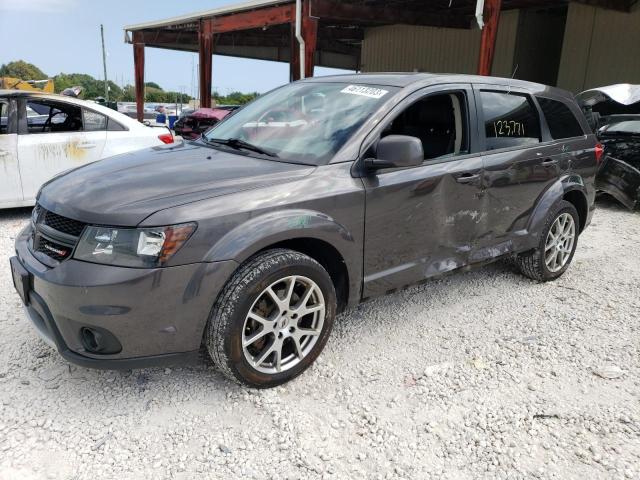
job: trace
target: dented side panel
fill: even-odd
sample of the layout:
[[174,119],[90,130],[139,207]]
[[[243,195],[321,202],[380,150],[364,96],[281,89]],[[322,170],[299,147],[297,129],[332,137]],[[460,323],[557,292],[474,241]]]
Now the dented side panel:
[[17,148],[18,136],[15,134],[4,134],[0,135],[0,208],[18,206],[22,205],[23,198],[18,161]]
[[454,270],[467,264],[478,234],[486,229],[486,197],[481,193],[480,182],[459,183],[458,178],[464,174],[476,174],[480,179],[482,168],[482,159],[477,155],[433,164],[427,164],[421,167],[387,172],[363,178],[366,191],[366,225],[363,297],[369,297]]

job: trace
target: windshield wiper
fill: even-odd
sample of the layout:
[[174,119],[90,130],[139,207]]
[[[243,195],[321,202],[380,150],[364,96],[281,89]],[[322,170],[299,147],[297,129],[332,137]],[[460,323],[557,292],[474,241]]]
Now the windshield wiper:
[[264,155],[276,158],[279,158],[277,154],[273,152],[264,149],[258,146],[237,138],[224,139],[208,138],[205,136],[201,137],[208,143],[213,143],[228,146],[234,149],[241,149],[248,150]]

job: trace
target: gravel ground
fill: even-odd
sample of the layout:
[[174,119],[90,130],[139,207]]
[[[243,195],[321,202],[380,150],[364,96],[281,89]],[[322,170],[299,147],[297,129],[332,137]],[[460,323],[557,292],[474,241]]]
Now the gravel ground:
[[252,391],[229,383],[209,363],[186,368],[115,372],[92,371],[68,365],[37,337],[23,316],[18,296],[13,291],[7,259],[17,232],[28,219],[28,210],[0,211],[0,479],[59,478],[64,479],[217,478],[231,479],[400,478],[432,479],[509,478],[600,479],[640,477],[640,214],[632,214],[611,203],[601,204],[593,224],[581,238],[573,266],[557,283],[537,284],[518,275],[504,263],[453,276],[367,303],[341,316],[320,360],[305,374],[287,386],[267,391]]

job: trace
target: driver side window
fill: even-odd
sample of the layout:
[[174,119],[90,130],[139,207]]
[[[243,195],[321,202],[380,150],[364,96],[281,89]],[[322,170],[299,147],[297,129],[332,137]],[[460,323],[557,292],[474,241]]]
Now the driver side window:
[[390,135],[404,135],[419,138],[423,145],[425,160],[430,160],[456,156],[469,153],[468,120],[466,98],[463,92],[451,92],[432,95],[419,100],[408,107],[392,120],[382,133],[382,137]]
[[26,109],[28,133],[32,134],[45,133],[70,132],[81,131],[83,127],[81,108],[74,105],[46,100],[31,100],[27,102]]

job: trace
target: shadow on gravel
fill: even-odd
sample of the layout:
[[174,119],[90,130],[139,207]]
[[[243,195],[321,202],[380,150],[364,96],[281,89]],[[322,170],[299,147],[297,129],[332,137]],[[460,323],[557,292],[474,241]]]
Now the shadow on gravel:
[[600,208],[613,211],[625,212],[631,215],[636,215],[640,213],[640,211],[631,211],[613,197],[607,194],[601,193],[596,198],[596,208],[599,209]]

